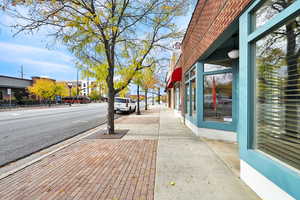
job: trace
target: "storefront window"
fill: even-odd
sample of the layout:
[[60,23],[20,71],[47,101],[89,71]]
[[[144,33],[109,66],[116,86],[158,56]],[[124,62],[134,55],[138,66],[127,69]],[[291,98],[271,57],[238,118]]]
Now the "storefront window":
[[190,109],[190,91],[188,82],[185,86],[185,96],[186,100],[185,109],[186,113],[189,113]]
[[256,52],[255,63],[256,67],[255,71],[256,79],[256,96],[255,100],[256,104],[256,116],[255,120],[256,136],[256,141],[254,147],[296,168],[300,169],[300,16],[289,21],[282,27],[270,33],[266,36],[255,43],[256,47]]
[[175,86],[175,96],[174,94],[175,102],[175,109],[179,110],[180,104],[180,85],[179,84]]
[[204,72],[209,72],[221,70],[230,69],[231,67],[231,65],[228,67],[224,65],[220,65],[212,64],[205,63],[204,66]]
[[193,68],[190,73],[190,77],[193,78],[196,74],[196,68]]
[[188,81],[189,79],[189,73],[186,73],[185,76],[185,81]]
[[196,116],[196,79],[192,79],[194,80],[191,80],[191,84],[192,96],[191,95],[192,99],[191,101],[192,105],[192,115],[193,117]]
[[208,121],[225,122],[232,122],[232,73],[221,73],[223,74],[205,75],[204,78],[204,120]]
[[283,10],[292,4],[295,0],[266,0],[259,8],[259,9],[255,11],[253,15],[254,25],[254,30],[265,24],[265,23],[276,15]]

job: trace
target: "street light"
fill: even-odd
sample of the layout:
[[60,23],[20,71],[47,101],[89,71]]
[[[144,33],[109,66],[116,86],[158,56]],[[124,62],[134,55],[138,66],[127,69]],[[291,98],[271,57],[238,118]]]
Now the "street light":
[[69,98],[70,96],[69,106],[71,106],[71,98],[72,94],[71,96],[71,90],[73,85],[72,82],[68,82],[67,84],[69,89]]

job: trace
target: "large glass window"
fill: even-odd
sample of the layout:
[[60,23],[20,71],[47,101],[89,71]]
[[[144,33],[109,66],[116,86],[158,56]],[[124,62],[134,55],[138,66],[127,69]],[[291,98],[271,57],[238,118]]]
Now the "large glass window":
[[175,87],[175,93],[174,97],[175,103],[175,109],[179,110],[180,104],[180,86],[178,83]]
[[190,77],[193,78],[196,74],[196,68],[193,68],[190,72]]
[[221,73],[223,74],[205,75],[204,78],[204,120],[208,121],[227,122],[232,122],[232,73]]
[[192,79],[194,80],[191,80],[191,84],[192,96],[191,95],[192,99],[191,101],[192,105],[192,116],[196,116],[196,79]]
[[265,0],[265,2],[253,13],[254,25],[253,30],[254,30],[265,24],[265,23],[276,15],[283,10],[293,3],[296,0]]
[[187,82],[185,85],[185,97],[186,101],[185,108],[185,113],[189,113],[190,109],[189,110],[190,106],[190,92],[189,85]]
[[185,104],[186,112],[189,116],[195,117],[196,115],[196,67],[193,67],[192,69],[188,71],[185,75],[186,81],[185,90],[186,106]]
[[256,142],[254,147],[287,163],[299,169],[300,169],[300,16],[289,21],[284,25],[256,42],[255,45],[256,55],[255,59],[256,91],[256,116],[255,120],[256,136]]

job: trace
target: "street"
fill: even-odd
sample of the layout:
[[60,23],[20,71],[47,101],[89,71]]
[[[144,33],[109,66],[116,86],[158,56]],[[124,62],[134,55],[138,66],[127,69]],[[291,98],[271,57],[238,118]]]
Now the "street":
[[75,105],[71,107],[40,109],[12,111],[6,112],[0,112],[0,166],[30,154],[44,148],[64,140],[77,134],[94,127],[104,122],[106,118],[107,103],[99,103],[97,104],[91,104]]

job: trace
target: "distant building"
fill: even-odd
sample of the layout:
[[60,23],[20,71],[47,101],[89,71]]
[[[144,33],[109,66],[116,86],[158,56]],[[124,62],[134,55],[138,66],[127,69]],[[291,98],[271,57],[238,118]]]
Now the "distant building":
[[79,80],[78,81],[77,83],[76,79],[75,81],[65,81],[68,83],[72,83],[72,87],[75,88],[76,88],[78,83],[78,89],[79,95],[84,96],[88,96],[90,95],[92,91],[96,91],[100,92],[100,87],[97,83],[96,81]]
[[19,91],[25,93],[28,86],[32,85],[33,81],[29,79],[25,79],[13,77],[6,76],[0,75],[0,100],[9,100],[10,98],[9,90],[11,90],[12,98],[14,98],[14,94]]
[[[50,80],[54,82],[56,82],[56,80],[48,78],[49,77],[38,77],[36,76],[31,79],[28,79],[13,77],[8,76],[0,75],[0,100],[9,100],[10,98],[15,99],[17,93],[23,95],[21,96],[27,97],[29,96],[28,92],[26,88],[29,86],[31,86],[38,80],[43,79]],[[11,91],[11,95],[10,96],[9,91]]]
[[86,81],[85,80],[81,81],[82,83],[81,94],[84,96],[88,96],[92,93],[90,92],[97,90],[95,91],[99,91],[99,87],[98,89],[97,84],[95,81]]

